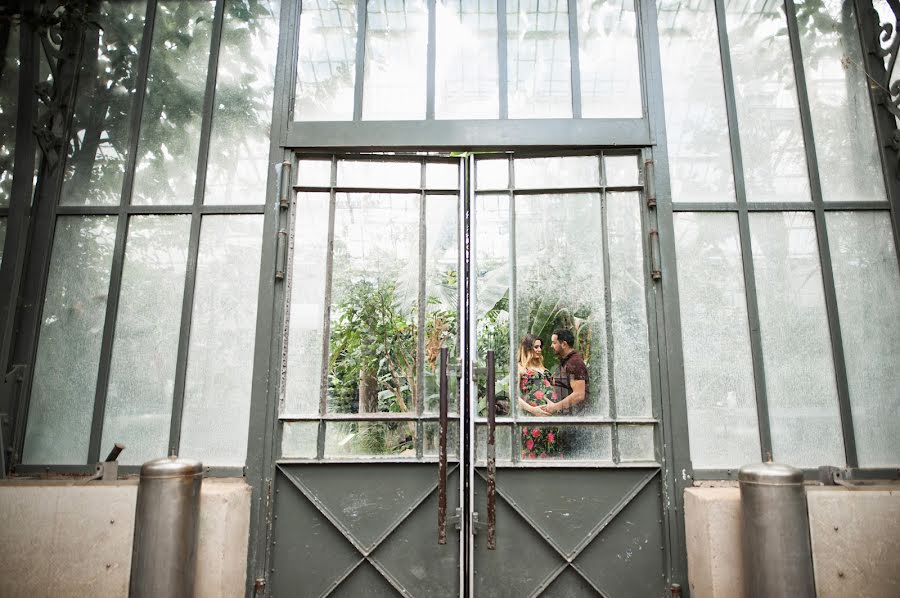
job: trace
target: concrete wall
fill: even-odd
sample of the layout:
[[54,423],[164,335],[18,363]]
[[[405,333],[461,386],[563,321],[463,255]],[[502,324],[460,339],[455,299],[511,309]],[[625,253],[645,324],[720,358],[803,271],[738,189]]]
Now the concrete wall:
[[[807,497],[817,594],[818,598],[900,598],[900,488],[893,486],[870,486],[854,490],[838,487],[808,486]],[[723,488],[690,488],[685,491],[685,513],[689,581],[692,598],[747,598],[743,585],[739,488],[735,486]]]
[[[72,597],[112,597],[127,596],[128,591],[137,487],[135,479],[110,483],[99,482],[7,481],[0,483],[0,596],[5,598]],[[245,481],[207,478],[202,482],[195,594],[195,598],[244,597],[251,491]]]

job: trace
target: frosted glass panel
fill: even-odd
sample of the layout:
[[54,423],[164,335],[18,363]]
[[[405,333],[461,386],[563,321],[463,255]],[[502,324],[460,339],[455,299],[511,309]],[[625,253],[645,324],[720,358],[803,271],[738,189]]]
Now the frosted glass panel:
[[298,163],[297,184],[303,186],[308,186],[327,187],[331,186],[331,167],[332,165],[330,160],[302,160]]
[[798,13],[805,16],[798,20],[803,60],[823,196],[826,201],[872,201],[886,198],[867,86],[867,76],[864,70],[865,58],[860,48],[858,28],[854,3],[837,0],[816,1],[800,0],[796,3]]
[[424,119],[426,106],[426,72],[428,25],[427,9],[424,0],[368,0],[365,55],[365,73],[363,107],[363,119],[368,120],[413,120]]
[[515,188],[520,189],[576,187],[600,187],[600,170],[597,156],[584,156],[582,157],[558,157],[518,159],[514,160],[515,182]]
[[208,204],[264,204],[268,171],[269,141],[279,29],[280,2],[276,0],[262,0],[245,5],[241,2],[227,2],[225,12],[220,50],[204,202]]
[[619,425],[617,428],[620,460],[624,462],[631,461],[655,461],[653,426],[645,425]]
[[497,50],[497,0],[439,0],[436,6],[435,118],[441,119],[499,118],[499,81]]
[[786,22],[782,4],[761,0],[725,0],[727,25],[732,63],[745,182],[748,201],[811,201],[803,137]]
[[[440,448],[440,423],[431,421],[433,422],[423,422],[422,427],[423,437],[422,441],[423,447],[423,456],[428,457],[438,457]],[[447,454],[449,458],[458,457],[459,449],[459,426],[457,421],[451,420],[448,422],[447,435]]]
[[299,57],[297,71],[297,85],[293,119],[300,121],[331,121],[352,120],[354,109],[354,90],[356,74],[357,12],[356,0],[309,0],[303,2],[300,19],[299,46]]
[[814,218],[810,211],[750,214],[750,225],[769,413],[774,459],[798,467],[814,468],[826,464],[845,465],[845,459],[834,369]]
[[586,118],[641,118],[642,108],[635,0],[606,0],[599,2],[591,0],[578,0],[578,13],[582,114]]
[[337,165],[337,185],[345,187],[394,188],[406,188],[419,189],[421,185],[421,165],[417,162],[388,162],[366,161],[339,161]]
[[507,46],[508,108],[510,118],[572,118],[570,71],[570,58],[568,10],[567,0],[548,0],[539,3],[528,0],[507,0]]
[[847,372],[854,429],[860,465],[864,467],[896,467],[900,462],[900,395],[900,275],[888,211],[878,212],[827,212],[826,218]]
[[9,22],[9,33],[0,64],[0,72],[4,73],[0,81],[0,208],[9,206],[14,166],[17,111],[19,56],[19,23]]
[[485,159],[476,161],[476,167],[477,189],[506,189],[509,185],[509,161],[505,159]]
[[426,184],[429,189],[457,189],[459,186],[459,173],[460,166],[456,163],[430,163],[426,165]]
[[685,383],[692,464],[698,468],[734,468],[760,459],[756,401],[750,346],[749,329],[737,218],[736,214],[702,214],[681,212],[674,215],[684,359]]
[[520,461],[526,463],[547,460],[586,461],[612,461],[611,429],[609,425],[597,426],[576,426],[568,425],[556,426],[545,424],[529,426],[527,417],[520,422],[517,446]]
[[116,231],[116,219],[111,216],[88,217],[62,216],[57,221],[42,317],[26,431],[23,464],[83,464],[87,462],[102,334],[104,326],[111,263]]
[[639,177],[638,156],[607,156],[603,157],[606,182],[606,186],[637,186],[639,183]]
[[142,115],[132,202],[138,205],[190,204],[193,200],[210,42],[214,2],[163,0],[157,5],[145,100]]
[[322,364],[325,306],[327,244],[329,228],[329,193],[299,193],[296,206],[297,214],[293,236],[293,260],[291,281],[287,363],[286,372],[284,414],[318,414],[323,378]]
[[[507,463],[511,461],[511,438],[512,428],[509,426],[497,425],[495,428],[495,457],[498,462]],[[475,458],[477,464],[484,465],[486,461],[488,433],[488,429],[486,425],[477,424],[476,429]]]
[[245,462],[248,432],[262,236],[263,215],[240,215],[236,216],[205,216],[202,220],[184,399],[183,423],[180,454],[201,459],[205,465],[240,466]]
[[658,0],[658,24],[660,39],[660,53],[665,100],[667,139],[672,197],[675,202],[735,201],[730,147],[714,0],[699,0],[689,3],[678,0]]
[[175,375],[190,227],[190,215],[173,216],[135,216],[130,219],[126,248],[106,404],[101,452],[104,456],[116,441],[124,443],[127,449],[118,460],[124,464],[138,464],[167,455]]
[[365,457],[394,459],[401,458],[416,459],[416,421],[405,421],[403,422],[327,422],[326,427],[324,457],[328,459],[340,459]]
[[640,198],[637,193],[613,193],[608,195],[607,212],[607,223],[610,271],[610,291],[614,384],[617,415],[621,417],[652,415],[652,394],[650,378],[650,355],[648,330],[645,273]]
[[140,49],[142,42],[147,0],[125,2],[102,2],[92,19],[97,19],[97,25],[86,29],[85,53],[82,63],[75,107],[64,184],[60,201],[61,205],[117,205],[120,201],[123,180],[130,143],[130,129]]
[[281,458],[315,458],[317,454],[317,442],[319,423],[315,422],[284,422],[282,432]]

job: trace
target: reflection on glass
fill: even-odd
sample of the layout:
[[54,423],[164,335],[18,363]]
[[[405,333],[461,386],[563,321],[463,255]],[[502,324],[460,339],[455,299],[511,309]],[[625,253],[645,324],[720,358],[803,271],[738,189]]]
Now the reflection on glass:
[[363,119],[368,120],[416,120],[425,118],[426,98],[425,94],[428,27],[427,11],[424,0],[368,0],[365,48],[365,70],[363,108]]
[[889,212],[827,212],[826,219],[841,329],[856,442],[860,465],[864,467],[896,467],[900,448],[900,402],[897,390],[900,386],[900,369],[897,364],[900,353],[900,277]]
[[101,453],[105,453],[117,442],[123,442],[129,449],[118,460],[125,464],[140,464],[166,454],[168,446],[178,344],[190,229],[190,215],[173,216],[134,216],[129,222],[105,413]]
[[759,460],[760,454],[755,388],[750,347],[749,329],[737,219],[736,214],[702,214],[682,212],[674,214],[684,358],[685,390],[687,402],[691,459],[696,468],[731,468]]
[[638,51],[637,24],[634,0],[578,0],[578,16],[582,114],[586,118],[640,118],[643,114],[640,82],[640,68]]
[[798,0],[796,4],[803,60],[823,196],[826,201],[869,201],[885,199],[885,191],[867,86],[867,76],[864,70],[865,58],[861,50],[854,3],[835,0],[820,1]]
[[553,426],[545,424],[530,427],[526,420],[517,427],[519,459],[522,462],[539,462],[543,460],[586,461],[612,461],[611,429],[609,425],[591,426],[577,426],[571,425]]
[[206,465],[236,466],[245,464],[248,431],[262,237],[263,215],[216,215],[202,217],[184,397],[184,407],[180,451],[184,454],[194,455]]
[[297,197],[297,214],[293,239],[292,267],[288,329],[288,346],[286,370],[284,414],[318,414],[322,387],[323,343],[325,308],[327,246],[329,221],[329,193],[300,193]]
[[9,35],[7,39],[0,64],[0,207],[9,207],[14,164],[17,109],[19,57],[19,24],[14,22],[10,22],[3,25],[8,27]]
[[282,434],[281,457],[286,459],[291,458],[315,458],[317,455],[317,448],[318,422],[283,422]]
[[418,347],[419,229],[420,197],[414,194],[356,194],[338,193],[336,198],[329,350],[328,411],[340,413],[416,412],[419,398],[417,379]]
[[353,458],[364,457],[401,458],[416,459],[416,421],[382,422],[358,422],[326,422],[324,458],[329,459]]
[[157,5],[146,92],[142,115],[132,202],[138,205],[190,204],[193,200],[210,42],[214,2],[189,2],[163,0]]
[[[440,424],[437,422],[423,422],[423,456],[428,457],[434,457],[439,456],[440,440]],[[448,457],[454,457],[458,456],[459,450],[459,427],[456,421],[448,421],[447,446],[447,453]]]
[[571,73],[569,35],[568,5],[566,0],[548,0],[544,2],[533,2],[529,0],[507,0],[507,43],[508,109],[510,118],[572,118],[570,77]]
[[[507,463],[511,461],[511,427],[507,425],[496,425],[495,430],[495,457],[497,462]],[[480,465],[486,463],[488,432],[488,426],[479,423],[476,428],[475,456],[476,462]]]
[[600,168],[597,156],[571,156],[565,157],[514,159],[514,167],[515,185],[517,189],[589,187],[600,187]]
[[498,189],[507,189],[509,185],[509,161],[504,158],[502,159],[485,159],[477,160],[475,169],[477,182],[476,187],[478,190],[485,189],[491,190]]
[[638,157],[633,155],[631,156],[611,156],[607,155],[603,157],[605,176],[607,186],[637,186],[639,183],[639,176]]
[[345,187],[392,188],[408,188],[417,189],[421,187],[421,164],[417,162],[389,162],[367,161],[339,161],[337,165],[337,185]]
[[617,425],[618,448],[621,462],[634,461],[655,461],[654,442],[654,428],[649,425]]
[[698,0],[689,4],[679,0],[658,0],[658,22],[660,41],[660,54],[664,90],[667,136],[672,198],[675,202],[735,201],[730,147],[714,0]]
[[812,212],[783,212],[779,213],[754,213],[749,216],[769,414],[774,459],[800,467],[817,467],[823,463],[845,464],[837,391],[814,218]]
[[104,326],[109,278],[116,232],[116,218],[109,216],[88,217],[62,216],[57,221],[42,317],[26,431],[23,464],[85,464],[87,460],[102,334]]
[[499,118],[499,77],[497,65],[497,0],[439,0],[436,6],[435,118],[441,119]]
[[793,202],[811,201],[805,152],[787,28],[783,5],[765,0],[725,0],[729,41],[732,62],[747,199],[752,202],[769,201]]
[[95,16],[99,26],[85,28],[87,36],[76,99],[64,181],[60,203],[64,205],[115,205],[119,203],[129,147],[132,105],[145,17],[146,0],[122,2],[102,2]]
[[269,137],[278,41],[280,5],[279,0],[261,0],[257,2],[226,2],[220,50],[204,202],[208,204],[264,204],[268,169]]
[[357,4],[355,0],[312,0],[303,2],[300,19],[299,46],[299,57],[297,71],[297,85],[294,109],[295,121],[331,121],[352,120],[354,109],[354,91],[356,66],[357,20]]
[[331,186],[331,167],[332,165],[330,160],[302,160],[298,162],[297,185],[305,186],[326,187]]

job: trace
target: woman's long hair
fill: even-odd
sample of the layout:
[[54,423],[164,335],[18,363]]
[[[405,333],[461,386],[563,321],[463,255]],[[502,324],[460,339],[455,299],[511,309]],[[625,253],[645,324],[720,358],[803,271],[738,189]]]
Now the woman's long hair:
[[517,356],[517,362],[520,367],[526,369],[544,369],[543,356],[534,350],[534,343],[542,339],[534,334],[527,334],[522,340],[519,346]]

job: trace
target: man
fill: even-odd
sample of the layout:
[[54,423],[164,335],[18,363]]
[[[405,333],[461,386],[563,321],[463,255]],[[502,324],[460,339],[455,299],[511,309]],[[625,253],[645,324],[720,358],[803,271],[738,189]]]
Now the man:
[[575,340],[573,333],[566,329],[558,329],[551,335],[551,348],[560,359],[560,363],[555,374],[554,381],[560,401],[545,405],[542,409],[548,416],[558,412],[574,415],[581,415],[585,412],[589,381],[588,371],[582,356],[574,350]]

